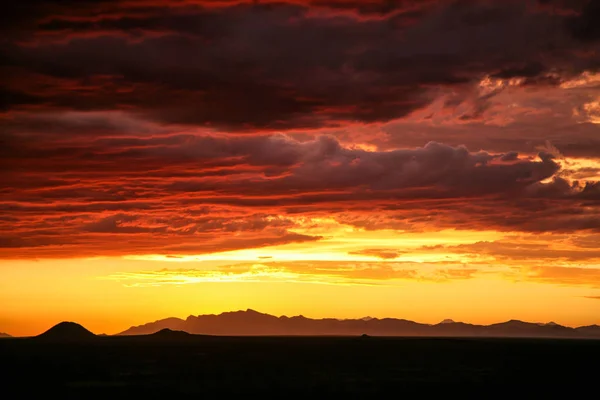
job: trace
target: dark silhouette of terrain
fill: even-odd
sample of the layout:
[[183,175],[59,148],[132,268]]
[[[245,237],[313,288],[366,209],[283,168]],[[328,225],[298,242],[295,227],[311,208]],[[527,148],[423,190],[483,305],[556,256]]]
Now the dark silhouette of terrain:
[[6,333],[0,332],[0,338],[8,338],[12,337],[12,336]]
[[600,326],[598,325],[591,325],[589,326],[584,326],[576,328],[577,331],[586,336],[591,337],[600,338]]
[[392,396],[399,398],[428,398],[440,395],[446,398],[552,398],[564,391],[575,399],[597,391],[597,361],[600,357],[600,340],[531,339],[527,338],[418,338],[376,337],[364,334],[353,337],[326,337],[290,336],[252,337],[202,336],[167,330],[144,336],[96,336],[74,324],[59,324],[58,328],[51,330],[54,340],[42,340],[38,337],[0,339],[0,358],[3,366],[1,391],[3,398],[71,398],[75,399],[108,398],[229,398],[240,397],[277,398],[324,397],[376,398]]
[[499,337],[577,338],[600,338],[600,327],[596,325],[577,328],[571,328],[552,323],[545,324],[524,322],[515,320],[489,325],[477,325],[453,321],[448,319],[434,325],[424,324],[402,319],[386,318],[381,319],[375,318],[349,319],[341,320],[329,318],[325,319],[313,319],[300,316],[289,317],[285,316],[278,317],[249,309],[245,311],[226,312],[216,315],[206,315],[190,316],[186,319],[169,318],[130,328],[119,335],[142,335],[154,333],[164,329],[179,330],[194,334],[240,336],[321,336],[325,335],[344,336],[358,336],[364,334],[371,336],[404,336]]
[[72,322],[61,322],[35,338],[56,341],[76,341],[92,339],[98,337],[79,324]]
[[187,332],[183,331],[172,330],[168,328],[166,328],[157,332],[147,335],[153,338],[163,340],[161,339],[168,340],[186,340],[194,337],[199,335],[193,335]]

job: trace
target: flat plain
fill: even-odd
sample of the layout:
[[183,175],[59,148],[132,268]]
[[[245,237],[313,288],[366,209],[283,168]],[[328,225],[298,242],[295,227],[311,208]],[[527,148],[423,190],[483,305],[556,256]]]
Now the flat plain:
[[54,394],[71,398],[93,398],[123,395],[144,398],[191,396],[195,398],[219,398],[232,395],[256,395],[282,397],[333,395],[387,395],[397,398],[436,394],[485,398],[508,396],[519,398],[525,395],[556,395],[563,392],[570,397],[596,392],[599,373],[600,340],[459,338],[323,337],[227,337],[172,334],[122,337],[97,337],[87,340],[43,340],[39,338],[0,339],[0,359],[3,365],[2,392],[23,397],[35,394]]

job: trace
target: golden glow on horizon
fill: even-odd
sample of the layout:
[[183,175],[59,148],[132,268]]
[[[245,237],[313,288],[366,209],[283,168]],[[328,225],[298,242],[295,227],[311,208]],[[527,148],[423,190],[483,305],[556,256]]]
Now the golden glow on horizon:
[[[265,280],[246,282],[234,281],[200,282],[178,285],[138,286],[128,287],[117,281],[97,278],[108,274],[146,270],[160,271],[169,264],[157,261],[137,261],[108,258],[103,260],[68,260],[20,261],[10,262],[11,272],[3,271],[3,282],[10,278],[11,285],[2,285],[0,301],[10,307],[3,308],[0,320],[0,329],[14,335],[35,335],[62,320],[75,320],[96,333],[117,333],[131,326],[173,316],[177,317],[250,308],[276,315],[302,315],[313,317],[359,318],[365,316],[406,318],[420,322],[434,323],[446,318],[482,324],[492,323],[515,318],[535,322],[547,322],[553,320],[564,325],[577,326],[598,322],[598,300],[586,298],[598,292],[587,286],[569,286],[532,282],[523,279],[503,278],[499,275],[484,275],[470,279],[452,279],[445,281],[427,281],[406,279],[380,285],[323,285],[312,282],[284,282]],[[65,272],[60,276],[52,272],[52,267],[60,264]],[[206,268],[205,263],[190,262],[190,268]]]
[[[553,236],[554,241],[534,234],[466,231],[452,231],[409,233],[390,230],[369,230],[351,228],[332,219],[304,219],[296,233],[323,235],[324,239],[318,242],[287,244],[265,248],[189,256],[170,257],[159,255],[28,261],[4,261],[0,274],[0,302],[10,305],[0,313],[0,330],[17,335],[37,334],[60,320],[76,320],[96,332],[116,333],[133,325],[171,316],[184,317],[191,314],[212,313],[250,308],[275,314],[300,314],[317,317],[360,317],[365,315],[401,317],[431,323],[450,318],[476,323],[491,323],[513,318],[542,322],[551,320],[568,325],[598,324],[598,300],[593,299],[600,288],[600,254],[586,254],[573,247],[570,237]],[[539,270],[540,264],[553,266]]]

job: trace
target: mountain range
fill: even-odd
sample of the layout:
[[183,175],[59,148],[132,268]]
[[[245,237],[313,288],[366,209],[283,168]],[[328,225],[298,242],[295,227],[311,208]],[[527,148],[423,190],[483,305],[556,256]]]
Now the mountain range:
[[290,317],[284,316],[278,317],[249,309],[245,311],[224,312],[220,314],[190,316],[185,319],[175,318],[168,318],[130,328],[118,335],[143,335],[152,334],[166,329],[194,334],[238,336],[270,336],[274,335],[305,336],[335,335],[342,336],[368,335],[373,336],[443,336],[466,337],[529,337],[552,338],[600,338],[600,326],[595,325],[572,328],[553,323],[533,323],[514,320],[488,325],[475,325],[447,319],[437,324],[425,324],[403,319],[387,318],[335,319],[331,318],[319,319],[307,318],[301,315]]

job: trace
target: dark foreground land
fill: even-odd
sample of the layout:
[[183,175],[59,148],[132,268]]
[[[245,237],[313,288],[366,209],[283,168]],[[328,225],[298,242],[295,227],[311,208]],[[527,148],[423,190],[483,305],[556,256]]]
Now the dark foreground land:
[[394,398],[413,398],[419,395],[435,394],[482,398],[536,396],[549,395],[553,398],[563,392],[569,398],[597,392],[600,373],[600,341],[587,340],[414,338],[345,337],[217,337],[187,336],[166,338],[137,336],[133,337],[98,337],[93,340],[64,342],[33,339],[0,339],[2,398],[25,398],[33,394],[58,394],[65,398],[93,398],[117,395],[132,398],[174,398],[180,394],[197,398],[221,398],[233,394],[261,394],[276,397],[323,396],[331,394],[360,395],[385,394]]

